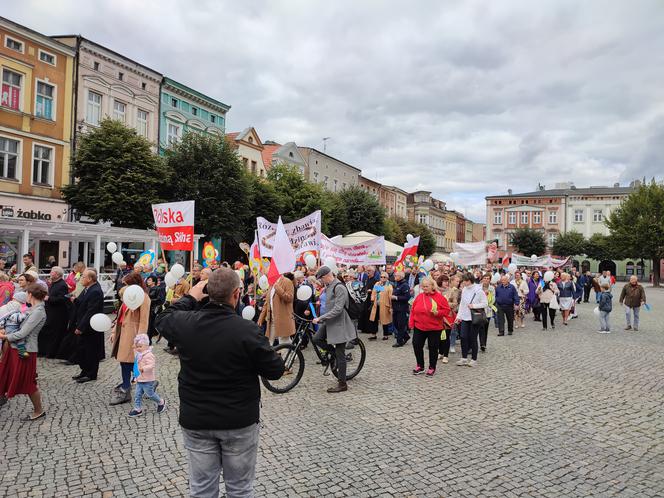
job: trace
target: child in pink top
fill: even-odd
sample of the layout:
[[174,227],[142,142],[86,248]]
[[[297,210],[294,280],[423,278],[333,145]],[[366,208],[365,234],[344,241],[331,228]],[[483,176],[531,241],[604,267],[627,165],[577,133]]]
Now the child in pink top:
[[134,401],[135,407],[129,414],[130,417],[138,417],[143,415],[142,402],[143,394],[157,403],[157,413],[161,413],[165,410],[166,406],[165,400],[158,395],[155,391],[156,383],[156,359],[149,344],[150,342],[149,337],[145,334],[140,334],[135,337],[134,346],[139,373],[135,395]]

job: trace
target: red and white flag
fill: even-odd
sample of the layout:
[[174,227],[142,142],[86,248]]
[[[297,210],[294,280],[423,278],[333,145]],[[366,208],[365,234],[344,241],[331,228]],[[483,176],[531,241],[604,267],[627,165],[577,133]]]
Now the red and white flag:
[[160,244],[163,250],[172,250],[193,251],[194,247],[194,220],[195,202],[192,200],[179,202],[156,204],[152,205],[153,214]]
[[268,281],[271,286],[277,281],[282,274],[293,271],[296,264],[296,255],[282,221],[280,216],[279,218],[274,239],[274,244],[272,252],[272,257],[268,272]]
[[420,239],[419,235],[418,237],[413,237],[410,241],[406,241],[404,245],[404,250],[402,251],[393,267],[399,271],[403,271],[404,267],[404,262],[407,257],[417,256],[417,252]]
[[503,268],[507,268],[509,266],[510,262],[510,257],[508,253],[505,253],[502,260],[502,266]]

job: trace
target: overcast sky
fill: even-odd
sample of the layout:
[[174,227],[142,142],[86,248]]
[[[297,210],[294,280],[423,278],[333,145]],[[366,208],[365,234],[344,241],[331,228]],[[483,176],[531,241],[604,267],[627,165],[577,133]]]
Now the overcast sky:
[[539,182],[549,187],[560,181],[574,181],[577,186],[606,185],[664,173],[664,1],[544,1],[336,1],[106,0],[23,0],[19,2],[3,2],[2,15],[46,34],[79,33],[232,106],[227,122],[227,132],[254,126],[263,140],[292,141],[323,150],[322,137],[329,137],[327,152],[362,169],[364,176],[408,190],[425,189],[477,221],[485,219],[484,195],[534,190]]

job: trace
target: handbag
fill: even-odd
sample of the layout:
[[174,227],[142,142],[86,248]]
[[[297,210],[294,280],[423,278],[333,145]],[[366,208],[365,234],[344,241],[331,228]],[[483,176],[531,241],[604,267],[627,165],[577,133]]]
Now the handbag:
[[[488,319],[486,316],[486,312],[484,308],[479,309],[469,308],[471,315],[471,321],[472,325],[480,326],[484,326],[488,323]],[[473,302],[476,293],[475,292],[469,304]]]
[[549,307],[551,309],[558,310],[561,308],[560,307],[557,296],[554,294],[550,302]]

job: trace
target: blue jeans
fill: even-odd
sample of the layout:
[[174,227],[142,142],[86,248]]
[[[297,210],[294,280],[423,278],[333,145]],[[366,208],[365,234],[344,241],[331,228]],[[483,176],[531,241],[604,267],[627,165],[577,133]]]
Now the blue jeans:
[[625,306],[626,318],[626,325],[631,327],[631,316],[630,312],[634,313],[633,314],[633,327],[638,330],[639,326],[639,319],[640,307],[631,307]]
[[136,387],[134,402],[135,409],[140,411],[142,408],[142,399],[144,394],[149,398],[156,402],[157,404],[161,404],[163,400],[154,390],[155,381],[150,382],[137,382]]
[[450,345],[451,347],[455,347],[458,331],[458,325],[454,324],[451,329],[450,334]]
[[190,487],[190,497],[195,498],[219,498],[219,481],[222,469],[226,492],[228,498],[254,498],[254,485],[257,454],[259,439],[259,424],[254,424],[244,428],[229,430],[191,430],[182,428],[184,445],[188,452]]
[[610,331],[610,327],[609,318],[610,312],[600,310],[599,314],[600,330],[605,331]]

